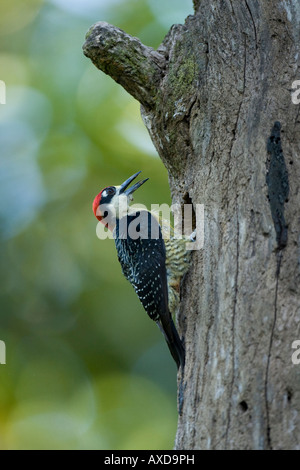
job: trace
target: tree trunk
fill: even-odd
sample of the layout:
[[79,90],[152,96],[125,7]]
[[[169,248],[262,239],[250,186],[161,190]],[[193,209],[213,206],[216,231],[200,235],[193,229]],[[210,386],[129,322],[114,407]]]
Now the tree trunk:
[[184,338],[186,349],[186,364],[184,372],[176,445],[176,449],[300,449],[300,366],[292,362],[292,343],[299,339],[300,301],[299,297],[300,275],[300,175],[299,144],[300,128],[299,105],[292,104],[292,83],[300,77],[300,9],[298,0],[211,0],[194,0],[195,16],[189,16],[184,25],[174,25],[157,51],[145,46],[137,39],[106,23],[97,23],[88,32],[83,51],[100,69],[109,74],[140,102],[143,119],[158,152],[169,173],[169,182],[174,203],[205,204],[204,249],[194,252],[192,266],[182,285],[179,329]]

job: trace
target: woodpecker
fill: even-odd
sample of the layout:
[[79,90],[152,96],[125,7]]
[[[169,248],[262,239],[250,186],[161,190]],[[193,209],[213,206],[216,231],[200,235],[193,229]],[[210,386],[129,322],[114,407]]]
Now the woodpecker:
[[172,319],[179,302],[179,292],[180,280],[188,269],[190,262],[190,251],[186,250],[186,239],[179,239],[172,236],[164,237],[165,230],[163,224],[157,215],[143,208],[131,207],[130,203],[133,199],[132,194],[149,179],[147,178],[142,180],[129,187],[132,182],[141,172],[139,171],[130,177],[119,186],[109,186],[103,189],[95,198],[93,202],[93,212],[97,219],[113,232],[118,258],[124,275],[133,287],[149,317],[157,323],[165,338],[170,351],[178,367],[183,369],[185,361],[185,350]]

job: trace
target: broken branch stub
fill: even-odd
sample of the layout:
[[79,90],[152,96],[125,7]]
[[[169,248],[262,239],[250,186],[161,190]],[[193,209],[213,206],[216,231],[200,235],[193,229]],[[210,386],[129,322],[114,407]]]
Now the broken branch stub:
[[150,47],[143,45],[139,39],[131,36],[120,29],[105,22],[98,22],[90,28],[87,34],[83,49],[84,54],[92,61],[97,68],[109,75],[146,108],[153,108],[155,105],[155,101],[158,88],[163,75],[163,70],[165,66],[165,57]]

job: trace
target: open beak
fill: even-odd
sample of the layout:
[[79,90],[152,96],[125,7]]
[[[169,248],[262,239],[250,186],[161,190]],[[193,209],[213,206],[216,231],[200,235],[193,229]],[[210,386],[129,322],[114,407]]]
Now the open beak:
[[122,184],[120,187],[119,192],[119,194],[124,194],[127,196],[129,196],[134,192],[149,179],[149,178],[139,181],[136,183],[130,188],[128,188],[128,187],[133,180],[142,172],[140,171],[130,177],[124,182]]

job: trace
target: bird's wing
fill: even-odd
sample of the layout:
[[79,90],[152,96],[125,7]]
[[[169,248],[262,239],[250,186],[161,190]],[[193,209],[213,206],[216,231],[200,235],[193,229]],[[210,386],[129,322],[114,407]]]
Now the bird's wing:
[[149,233],[149,239],[140,239],[136,240],[137,247],[135,251],[134,262],[132,268],[133,285],[138,296],[144,308],[150,317],[156,321],[165,309],[168,304],[168,300],[167,277],[165,264],[166,262],[166,253],[165,246],[160,227],[156,219],[148,212],[148,223],[153,233],[156,232],[156,238],[151,238],[150,229],[148,229]]
[[168,306],[168,289],[165,262],[165,249],[163,239],[151,240],[150,244],[143,243],[149,240],[140,240],[144,246],[145,260],[145,267],[139,265],[138,273],[133,284],[135,290],[144,308],[148,314],[157,324],[164,335],[170,351],[178,367],[181,365],[183,368],[185,360],[185,351],[171,316]]
[[[133,286],[143,306],[150,318],[156,322],[164,335],[171,353],[176,362],[178,367],[184,365],[184,349],[172,319],[168,306],[168,288],[166,268],[166,252],[165,243],[162,236],[161,228],[156,218],[148,211],[144,220],[148,220],[148,226],[145,231],[148,231],[148,238],[143,238],[133,239],[129,237],[122,240],[116,240],[116,245],[118,253],[118,257],[122,267],[123,273]],[[138,217],[138,214],[128,216],[133,218]],[[130,224],[130,219],[125,223]]]

